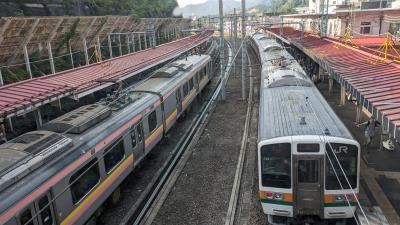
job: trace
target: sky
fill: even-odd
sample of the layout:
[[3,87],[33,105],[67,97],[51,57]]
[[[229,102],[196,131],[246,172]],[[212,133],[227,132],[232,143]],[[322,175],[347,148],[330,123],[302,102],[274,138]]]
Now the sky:
[[197,4],[202,3],[208,1],[206,0],[177,0],[180,7],[183,7],[190,4]]
[[[208,0],[177,0],[178,3],[180,7],[183,7],[190,4],[197,4],[206,2]],[[240,0],[236,0],[238,1]]]

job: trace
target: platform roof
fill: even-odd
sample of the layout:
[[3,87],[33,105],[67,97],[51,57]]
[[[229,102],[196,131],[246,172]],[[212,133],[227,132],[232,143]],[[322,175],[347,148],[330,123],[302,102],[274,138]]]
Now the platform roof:
[[[282,36],[289,42],[297,47],[310,57],[326,70],[335,80],[343,86],[370,112],[382,123],[385,128],[389,130],[398,142],[400,139],[400,65],[392,61],[388,60],[372,65],[367,62],[372,59],[376,60],[380,58],[360,49],[356,49],[351,47],[342,45],[335,47],[335,41],[327,38],[322,39],[313,35],[308,35],[300,40],[300,31],[285,27]],[[279,38],[279,28],[273,28],[268,30]]]
[[55,101],[63,97],[70,96],[76,99],[111,85],[97,82],[100,80],[110,79],[117,80],[123,80],[130,77],[158,64],[169,60],[205,42],[211,36],[212,32],[209,31],[165,44],[130,54],[118,57],[98,63],[85,66],[74,69],[61,72],[54,74],[6,85],[0,87],[0,117],[8,117],[23,114],[37,107],[50,102]]

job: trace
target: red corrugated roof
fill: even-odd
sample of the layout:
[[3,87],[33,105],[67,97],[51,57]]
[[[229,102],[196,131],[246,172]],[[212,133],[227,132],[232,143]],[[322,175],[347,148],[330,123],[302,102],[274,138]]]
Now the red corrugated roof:
[[147,49],[142,51],[108,60],[101,63],[93,64],[74,69],[61,72],[54,74],[6,85],[0,87],[0,113],[4,116],[14,113],[20,110],[28,109],[36,104],[54,100],[65,95],[78,94],[97,87],[101,84],[96,80],[103,79],[117,79],[123,77],[128,74],[139,70],[147,66],[152,65],[165,59],[182,53],[204,41],[211,36],[212,32],[208,31],[203,33],[158,46],[152,49]]
[[[371,57],[377,57],[365,51],[347,46],[334,47],[335,41],[328,39],[322,39],[316,36],[310,35],[306,35],[302,41],[300,38],[300,32],[291,28],[285,28],[283,36],[306,53],[332,74],[337,81],[346,87],[347,90],[352,92],[365,107],[376,116],[379,120],[384,122],[386,126],[388,124],[395,137],[399,140],[400,136],[399,127],[400,129],[400,65],[391,61],[382,62],[375,65],[367,64]],[[269,30],[276,34],[280,34],[280,30],[274,28]]]

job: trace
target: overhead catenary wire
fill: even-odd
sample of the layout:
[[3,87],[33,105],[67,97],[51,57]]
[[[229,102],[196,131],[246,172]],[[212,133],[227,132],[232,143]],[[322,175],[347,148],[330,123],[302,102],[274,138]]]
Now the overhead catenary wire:
[[[326,149],[325,153],[328,159],[336,177],[340,187],[341,187],[341,190],[345,190],[343,185],[336,170],[330,157]],[[313,108],[309,111],[311,111],[317,119],[322,128],[321,133],[325,136],[324,128],[323,124],[320,123],[320,119],[315,110],[310,102],[306,98],[306,107],[309,106]],[[328,143],[330,147],[333,154],[335,154],[332,147],[327,139],[322,139],[321,135],[318,135],[319,140],[324,143]],[[296,87],[300,87],[303,92],[306,96],[304,86],[301,85],[299,80],[295,79]],[[350,208],[352,207],[349,199],[347,199],[346,194],[344,194],[344,198],[347,203],[348,207]],[[353,210],[351,210],[351,212],[355,221],[356,221],[357,225],[360,225]],[[356,200],[357,202],[358,200],[356,196],[356,195],[353,191],[351,186],[349,183],[349,188],[351,189]],[[367,221],[368,221],[368,217],[365,217]],[[347,174],[343,173],[344,177],[345,176]],[[340,165],[339,161],[338,160],[338,165]],[[316,88],[315,85],[314,88]]]
[[[345,189],[334,166],[329,154],[327,154],[327,150],[326,149],[325,153],[332,168],[336,177],[340,187],[341,187],[341,190],[347,190],[349,189]],[[319,138],[321,142],[327,143],[329,144],[332,151],[334,150],[330,144],[330,142],[325,139],[323,140],[321,136],[319,134],[318,137]],[[346,194],[344,194],[344,198],[349,208],[351,208],[352,207],[349,199],[347,199]],[[360,225],[358,220],[357,219],[354,211],[352,209],[351,212],[355,221],[358,224],[356,225]],[[305,93],[304,87],[301,84],[300,85],[298,80],[296,80],[296,86],[302,88],[304,95]],[[319,117],[316,113],[314,108],[311,110],[319,122]],[[324,126],[320,126],[322,127],[322,134],[325,135],[324,130]],[[352,191],[355,198],[357,202],[359,200],[356,198],[356,194]],[[306,106],[311,105],[309,106],[313,105],[307,100],[306,101],[311,104],[306,104]],[[349,187],[352,190],[352,188],[350,184]],[[367,221],[369,220],[367,219],[369,218],[365,217]],[[346,176],[346,174],[343,175]],[[338,164],[339,166],[339,161]]]
[[[321,128],[322,138],[321,135],[318,135],[318,138],[323,142],[328,144],[331,150],[333,155],[335,155],[336,160],[338,164],[342,171],[343,175],[346,179],[348,183],[350,189],[353,195],[361,210],[362,210],[361,204],[360,204],[356,194],[355,193],[350,183],[347,179],[347,176],[342,167],[336,155],[333,151],[333,148],[329,140],[327,140],[326,135],[324,131],[324,127],[325,127],[321,121],[320,117],[317,115],[316,111],[311,102],[309,102],[307,98],[306,101],[309,104],[306,104],[306,107],[309,106],[311,107],[311,110],[315,117],[316,117],[319,124],[322,129]],[[345,189],[337,172],[331,158],[327,152],[327,150],[325,147],[325,155],[326,155],[339,184],[342,190],[347,190],[349,189]],[[346,194],[344,194],[344,198],[346,201],[350,209],[352,207],[349,198],[348,200]],[[356,217],[355,212],[351,210],[352,213],[355,221],[356,221],[357,225],[359,225],[359,222]],[[296,79],[296,82],[297,86],[302,88],[305,94],[304,87],[300,85]],[[363,211],[362,212],[369,225],[369,223],[368,219]],[[358,159],[357,161],[358,164]],[[358,158],[358,154],[357,157]]]
[[[362,213],[368,224],[369,225],[370,225],[368,218],[365,213],[358,198],[356,193],[355,193],[347,176],[339,160],[336,155],[333,151],[334,148],[332,146],[329,140],[327,141],[325,141],[329,146],[333,156],[335,157],[336,162],[337,162],[342,173],[347,183],[348,184],[353,196],[357,203]],[[343,189],[343,186],[338,175],[336,170],[335,169],[332,161],[330,158],[329,154],[326,153],[327,156],[334,171],[338,181],[342,189]],[[317,116],[316,116],[319,124],[322,125],[321,127],[323,128],[323,125],[319,117]],[[351,206],[349,200],[348,201],[346,196],[345,198],[351,208]],[[325,135],[324,132],[322,132],[324,139],[327,140]],[[358,224],[356,217],[354,217],[357,223]],[[358,168],[358,171],[361,175],[361,170],[360,172]],[[313,110],[315,115],[316,115],[315,110]],[[352,210],[353,214],[354,216],[354,212]],[[357,153],[360,154],[362,153]]]
[[[334,151],[333,152],[333,148],[324,131],[324,127],[325,127],[319,116],[317,115],[316,111],[311,103],[309,102],[311,104],[307,104],[306,106],[310,106],[312,109],[312,111],[316,118],[321,128],[322,136],[324,139],[323,141],[329,145],[331,151],[333,156],[334,156],[336,161],[339,166],[340,170],[342,173],[349,187],[349,190],[351,190],[352,194],[358,205],[362,213],[368,224],[369,225],[370,225],[368,218],[365,213],[358,198],[356,193],[355,193],[347,176],[341,164]],[[337,179],[342,189],[344,191],[344,187],[341,182],[336,170],[330,157],[326,149],[325,153],[328,158]],[[346,196],[345,198],[348,203],[349,207],[352,207],[349,201]],[[354,218],[358,224],[357,220],[353,211],[352,211]],[[302,87],[304,92],[305,94],[304,88],[305,87]],[[319,138],[321,138],[321,135],[319,135]],[[360,173],[359,168],[358,171]]]
[[[324,142],[328,143],[332,152],[332,153],[335,157],[337,163],[343,175],[343,176],[346,180],[347,184],[348,184],[353,196],[357,203],[360,209],[368,224],[369,225],[370,225],[368,218],[363,210],[358,198],[354,191],[342,166],[339,160],[336,155],[333,151],[334,148],[332,146],[330,142],[326,137],[326,135],[324,131],[324,126],[316,112],[311,103],[306,105],[311,107],[311,110],[317,119],[318,122],[322,129],[321,132],[323,138],[324,136]],[[335,168],[330,158],[329,154],[327,154],[327,149],[325,152],[335,173],[335,175],[340,185],[342,190],[345,190],[342,184]],[[305,91],[304,86],[300,85],[298,80],[296,80],[296,86],[301,88],[302,90],[305,95]],[[345,198],[349,206],[350,208],[351,206],[350,201],[349,201],[346,196]],[[357,220],[354,212],[352,211],[354,217],[357,223],[358,224],[359,224]],[[321,135],[318,135],[319,138],[321,138]]]
[[[344,188],[337,173],[333,164],[330,159],[329,154],[326,155],[331,163],[331,165],[333,170],[342,190],[344,190]],[[361,209],[362,210],[361,206],[356,195],[351,187],[351,186],[348,180],[349,186],[353,194],[354,198],[357,202]],[[330,144],[329,140],[325,139],[326,140],[322,140],[320,135],[318,135],[321,141],[328,143],[330,147],[333,154],[335,154],[331,145]],[[305,90],[303,86],[299,84],[299,80],[295,80],[296,84],[296,86],[301,88],[305,95]],[[320,121],[320,120],[314,108],[312,108],[312,111],[317,118],[318,120],[319,123]],[[352,207],[350,201],[349,201],[346,196],[345,199],[346,200],[349,207]],[[354,212],[352,211],[353,216],[357,224],[359,224],[356,217]],[[324,126],[320,126],[322,127],[321,133],[324,135],[325,135],[324,130]],[[341,165],[339,161],[336,156],[336,159],[338,164],[341,168]],[[343,175],[346,177],[347,180],[346,172],[345,174],[342,168]],[[368,219],[363,211],[362,211],[367,221],[368,221]],[[281,54],[282,56],[282,51]]]

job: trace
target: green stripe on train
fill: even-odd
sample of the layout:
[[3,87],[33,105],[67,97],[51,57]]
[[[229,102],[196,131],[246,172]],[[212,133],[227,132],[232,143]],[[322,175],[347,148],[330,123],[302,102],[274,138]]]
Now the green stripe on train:
[[292,206],[293,204],[293,202],[287,202],[279,200],[263,199],[261,199],[261,202],[266,203],[272,204],[283,205],[287,205]]
[[[261,202],[265,203],[281,205],[287,205],[292,206],[293,204],[293,202],[288,202],[277,200],[265,199],[261,199]],[[340,202],[336,203],[324,203],[324,207],[348,207],[348,203],[346,202]],[[357,203],[355,202],[350,202],[350,205],[353,206],[357,206]]]
[[[337,202],[335,203],[324,203],[324,207],[348,207],[349,205],[349,203],[347,202]],[[357,206],[357,203],[355,202],[350,202],[350,205],[353,206]]]

